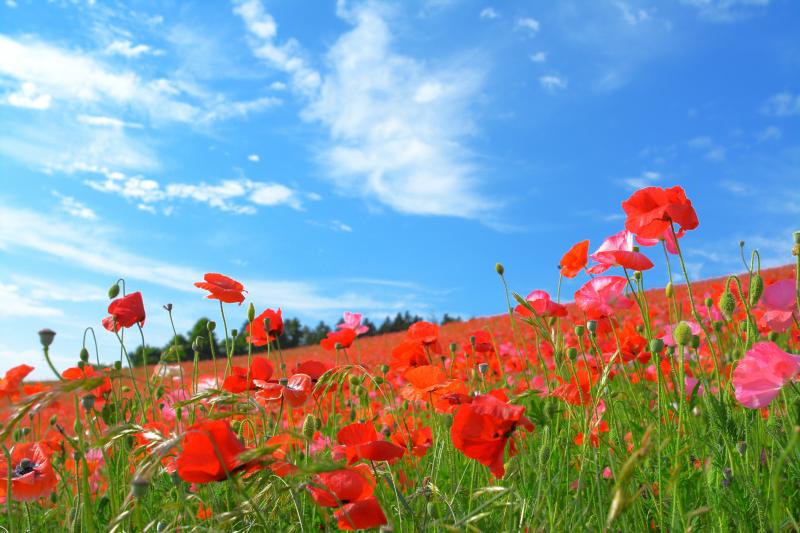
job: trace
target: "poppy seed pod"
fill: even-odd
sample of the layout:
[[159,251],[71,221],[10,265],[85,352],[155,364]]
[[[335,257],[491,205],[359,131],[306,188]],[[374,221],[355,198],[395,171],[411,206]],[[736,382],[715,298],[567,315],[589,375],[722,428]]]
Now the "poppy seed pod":
[[247,321],[252,323],[255,318],[255,308],[253,303],[251,302],[248,307],[247,315],[248,319],[249,320]]
[[713,299],[710,297],[706,297],[704,301],[704,305],[708,308],[710,309],[713,305]]
[[236,328],[232,328],[230,333],[232,338],[236,338],[238,335],[238,331]]
[[577,357],[577,352],[578,354],[577,348],[573,347],[568,347],[566,352],[569,359],[574,361]]
[[209,332],[213,332],[214,331],[216,327],[216,323],[214,321],[210,320],[209,320],[206,325],[207,329]]
[[759,274],[755,274],[750,280],[749,293],[749,302],[750,306],[755,306],[760,299],[763,293],[764,287],[764,283],[763,279]]
[[673,332],[673,337],[676,343],[681,346],[686,346],[690,343],[692,338],[692,334],[691,327],[685,322],[680,322],[675,328]]
[[168,303],[164,305],[163,308],[169,313],[171,312],[173,308],[173,304],[172,303]]
[[449,345],[449,347],[450,353],[454,355],[456,353],[457,349],[457,345],[455,342],[451,342]]
[[94,394],[89,394],[82,396],[81,401],[82,406],[86,412],[91,411],[94,407],[96,398]]
[[118,371],[121,370],[122,365],[120,361],[115,361],[114,364],[114,369]]
[[49,347],[52,343],[56,334],[57,333],[48,328],[44,328],[38,332],[41,345],[46,348]]
[[108,292],[108,298],[110,299],[114,299],[119,295],[120,289],[119,285],[120,284],[116,283],[109,287]]
[[661,353],[661,352],[664,348],[664,341],[659,338],[655,338],[657,339],[652,339],[650,342],[650,348],[651,352],[656,354]]
[[195,352],[201,352],[203,348],[204,340],[205,339],[201,336],[197,336],[192,342],[192,350]]
[[672,282],[668,282],[665,288],[665,294],[667,298],[671,298],[673,296],[674,292],[673,286]]
[[731,320],[736,308],[736,302],[731,292],[726,289],[722,294],[719,299],[718,306],[720,310],[723,315],[727,320]]
[[588,320],[586,323],[586,327],[588,331],[592,334],[596,332],[598,324],[596,320]]
[[131,489],[133,496],[137,499],[141,499],[146,493],[149,486],[149,480],[137,476],[132,480],[131,485]]
[[580,338],[584,335],[585,331],[585,327],[582,325],[576,325],[574,329],[575,335]]
[[487,363],[479,363],[478,365],[478,369],[481,374],[484,375],[485,375],[488,370],[489,366],[489,364]]
[[640,281],[642,278],[642,272],[640,271],[635,271],[634,274],[634,279],[638,281]]

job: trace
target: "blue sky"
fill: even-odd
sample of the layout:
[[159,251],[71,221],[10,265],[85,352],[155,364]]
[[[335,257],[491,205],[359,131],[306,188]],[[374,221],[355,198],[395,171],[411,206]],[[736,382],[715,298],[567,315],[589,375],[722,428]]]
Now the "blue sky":
[[[103,2],[6,0],[0,11],[0,355],[4,367],[32,361],[46,377],[35,331],[47,325],[59,333],[53,350],[59,367],[75,363],[85,326],[98,327],[107,305],[106,288],[121,275],[131,290],[142,290],[149,316],[145,330],[149,343],[164,344],[171,330],[161,304],[173,302],[179,330],[186,330],[201,315],[216,317],[216,308],[191,283],[214,270],[242,280],[258,309],[279,306],[306,321],[335,320],[344,310],[359,311],[376,320],[405,308],[425,316],[494,314],[505,304],[493,264],[504,262],[512,288],[524,293],[535,288],[556,289],[558,259],[573,242],[589,237],[592,249],[623,225],[620,204],[636,187],[683,185],[695,204],[702,225],[684,239],[691,275],[704,277],[739,270],[738,240],[760,249],[767,264],[789,263],[790,234],[800,223],[800,6],[789,0],[748,0],[496,2],[453,0],[410,2]],[[116,357],[115,338],[98,329],[104,360]],[[665,273],[660,267],[647,276],[651,285],[663,285]],[[228,310],[235,324],[244,318],[245,306]],[[567,296],[578,287],[578,281],[563,286]]]

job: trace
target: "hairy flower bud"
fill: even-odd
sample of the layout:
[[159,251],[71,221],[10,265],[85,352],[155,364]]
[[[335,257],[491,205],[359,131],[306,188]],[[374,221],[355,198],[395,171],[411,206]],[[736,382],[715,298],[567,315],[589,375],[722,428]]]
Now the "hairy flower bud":
[[85,347],[83,348],[82,348],[80,352],[79,359],[84,362],[88,362],[89,357],[89,353],[87,349]]
[[655,338],[650,341],[650,351],[655,354],[659,354],[664,348],[664,341],[659,338]]
[[665,294],[667,298],[671,298],[673,296],[674,292],[673,286],[672,282],[668,282],[665,288]]
[[727,320],[731,320],[736,308],[736,302],[731,292],[726,289],[722,294],[719,299],[718,306],[720,310],[723,315]]
[[312,414],[308,414],[305,418],[302,425],[302,433],[307,440],[311,440],[313,437],[316,430],[316,417]]
[[248,322],[252,323],[254,321],[255,315],[255,310],[254,303],[250,302],[247,313]]
[[688,323],[681,321],[675,328],[673,332],[673,338],[678,345],[683,346],[687,346],[691,342],[692,334],[691,328]]
[[120,289],[119,285],[120,284],[116,283],[109,287],[108,292],[108,299],[113,299],[115,298],[119,295]]
[[764,287],[764,283],[763,279],[760,274],[756,274],[750,278],[749,293],[749,302],[750,306],[755,306],[760,299],[763,293]]
[[495,266],[495,269],[498,275],[503,276],[504,274],[504,267],[501,263],[497,262]]
[[39,331],[38,333],[42,346],[46,348],[50,346],[52,343],[56,334],[57,333],[48,328],[46,328]]

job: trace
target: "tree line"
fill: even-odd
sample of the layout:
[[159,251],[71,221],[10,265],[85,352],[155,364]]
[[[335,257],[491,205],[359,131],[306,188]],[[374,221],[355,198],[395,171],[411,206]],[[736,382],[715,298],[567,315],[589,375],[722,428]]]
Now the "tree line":
[[[145,357],[148,364],[155,364],[163,360],[168,362],[187,361],[193,359],[196,349],[200,360],[212,360],[212,345],[216,351],[216,356],[224,358],[226,353],[225,340],[219,338],[220,324],[210,331],[208,326],[210,319],[203,317],[198,320],[186,334],[178,334],[162,347],[146,345],[139,345],[131,355],[132,361],[135,365],[141,365]],[[283,320],[283,334],[277,339],[282,349],[319,344],[333,328],[322,320],[313,327],[302,323],[297,317]],[[360,336],[364,337],[407,330],[411,324],[424,320],[421,316],[406,311],[391,317],[387,316],[379,326],[365,317],[361,324],[369,329]],[[235,355],[246,354],[248,350],[247,333],[247,324],[246,320],[239,329],[229,331],[233,340],[233,351]],[[455,317],[445,313],[440,321],[433,319],[426,320],[443,324],[462,321],[460,317]],[[253,347],[253,353],[266,351],[266,347]],[[341,319],[337,325],[342,323]]]

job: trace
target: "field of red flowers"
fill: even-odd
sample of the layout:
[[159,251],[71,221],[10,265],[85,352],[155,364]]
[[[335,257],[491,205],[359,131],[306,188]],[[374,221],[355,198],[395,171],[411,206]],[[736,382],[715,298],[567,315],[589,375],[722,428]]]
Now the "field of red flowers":
[[[590,252],[588,239],[569,248],[559,262],[561,277],[586,280],[570,297],[536,290],[524,295],[508,291],[502,265],[496,265],[500,283],[506,290],[508,314],[443,325],[417,321],[407,332],[361,338],[360,314],[346,312],[343,324],[318,346],[283,350],[276,341],[284,328],[279,310],[246,300],[243,285],[225,275],[210,273],[194,285],[221,313],[208,327],[225,336],[227,350],[212,361],[166,359],[154,368],[131,368],[128,352],[144,339],[145,295],[112,287],[104,329],[119,340],[121,358],[111,369],[93,364],[86,348],[74,368],[53,370],[58,381],[26,384],[27,364],[9,369],[0,383],[4,467],[0,478],[1,526],[10,531],[283,531],[379,529],[398,531],[706,531],[799,531],[800,524],[800,355],[800,231],[787,239],[787,266],[762,270],[757,250],[742,258],[747,270],[742,275],[648,289],[646,279],[655,259],[666,263],[670,278],[688,279],[681,248],[686,233],[701,230],[694,208],[682,189],[648,187],[622,202],[626,226]],[[246,313],[248,353],[235,353],[225,314]],[[54,332],[41,330],[41,341],[46,360]]]

